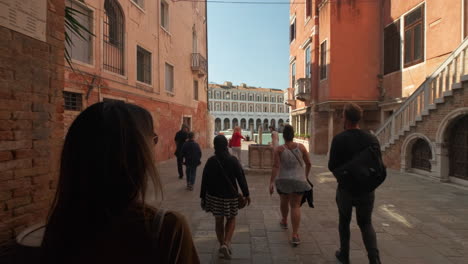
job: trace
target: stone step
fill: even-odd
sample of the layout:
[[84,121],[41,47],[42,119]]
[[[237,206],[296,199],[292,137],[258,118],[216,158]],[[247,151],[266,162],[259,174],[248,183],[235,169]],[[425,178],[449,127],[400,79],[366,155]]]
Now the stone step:
[[452,90],[461,89],[463,87],[462,83],[456,83],[452,84]]
[[436,98],[434,101],[435,104],[441,104],[445,102],[445,101],[443,97],[439,98]]
[[461,76],[461,82],[464,82],[468,81],[468,75],[465,75]]
[[443,95],[444,97],[453,96],[453,90],[450,90],[443,92]]

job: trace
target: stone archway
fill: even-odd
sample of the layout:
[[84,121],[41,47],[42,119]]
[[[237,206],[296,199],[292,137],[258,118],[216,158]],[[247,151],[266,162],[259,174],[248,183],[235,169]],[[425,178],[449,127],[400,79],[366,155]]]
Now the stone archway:
[[224,124],[223,129],[226,130],[230,129],[230,120],[227,118],[224,119]]
[[264,119],[263,124],[263,129],[264,133],[266,131],[268,131],[269,122],[268,119]]
[[255,128],[256,126],[256,130],[257,132],[262,125],[262,123],[261,119],[257,119],[256,121],[256,125]]
[[277,120],[273,119],[270,121],[270,125],[276,129],[277,131],[276,121]]
[[[450,141],[451,133],[458,122],[468,115],[468,107],[463,107],[455,110],[448,114],[440,123],[436,136],[436,151],[437,171],[440,176],[442,182],[448,182],[451,180],[450,161]],[[465,184],[466,184],[466,181],[461,181]],[[457,179],[456,177],[451,179]]]
[[247,129],[247,125],[246,120],[245,118],[242,118],[240,122],[240,125],[243,130],[246,130]]
[[416,172],[412,169],[416,169],[420,171],[424,170],[430,172],[434,172],[435,158],[435,150],[434,146],[429,138],[423,134],[419,133],[413,133],[406,137],[406,138],[402,145],[401,154],[401,172]]
[[248,129],[250,130],[252,127],[255,131],[254,119],[250,118],[248,122]]
[[215,121],[215,131],[217,132],[221,131],[222,127],[221,124],[221,120],[220,118],[216,118]]
[[233,129],[238,126],[239,126],[239,122],[237,118],[234,118],[232,121],[232,127]]
[[464,180],[468,180],[468,115],[465,115],[454,122],[449,132],[447,131],[449,136],[448,141],[449,170],[449,176],[458,178]]

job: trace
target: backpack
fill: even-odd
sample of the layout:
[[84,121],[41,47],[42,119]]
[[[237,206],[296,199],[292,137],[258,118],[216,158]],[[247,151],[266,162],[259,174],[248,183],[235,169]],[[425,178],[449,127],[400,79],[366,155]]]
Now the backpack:
[[385,181],[387,175],[385,166],[382,160],[379,144],[372,144],[365,148],[354,156],[351,160],[333,171],[333,173],[341,187],[348,191],[352,194],[357,195],[373,192],[378,187]]

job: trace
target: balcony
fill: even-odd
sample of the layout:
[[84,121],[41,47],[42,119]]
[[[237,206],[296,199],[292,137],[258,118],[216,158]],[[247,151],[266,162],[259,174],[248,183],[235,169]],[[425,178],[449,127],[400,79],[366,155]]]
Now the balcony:
[[311,89],[311,83],[310,78],[301,78],[296,81],[294,95],[296,99],[302,101],[306,101],[310,99]]
[[285,105],[293,107],[295,107],[296,103],[296,102],[293,95],[294,93],[294,89],[292,88],[287,88],[287,90],[284,95],[285,101],[284,100]]
[[199,53],[192,53],[192,60],[191,64],[192,70],[193,72],[198,73],[199,77],[202,77],[207,74],[207,60]]

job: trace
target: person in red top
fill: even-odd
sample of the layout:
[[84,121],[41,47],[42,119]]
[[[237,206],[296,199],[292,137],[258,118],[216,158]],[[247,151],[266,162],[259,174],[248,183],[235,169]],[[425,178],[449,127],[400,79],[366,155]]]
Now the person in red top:
[[235,156],[241,163],[241,139],[245,139],[244,140],[246,139],[242,136],[240,126],[239,128],[238,126],[234,128],[234,132],[230,140],[229,145],[231,147],[232,151],[232,155]]

